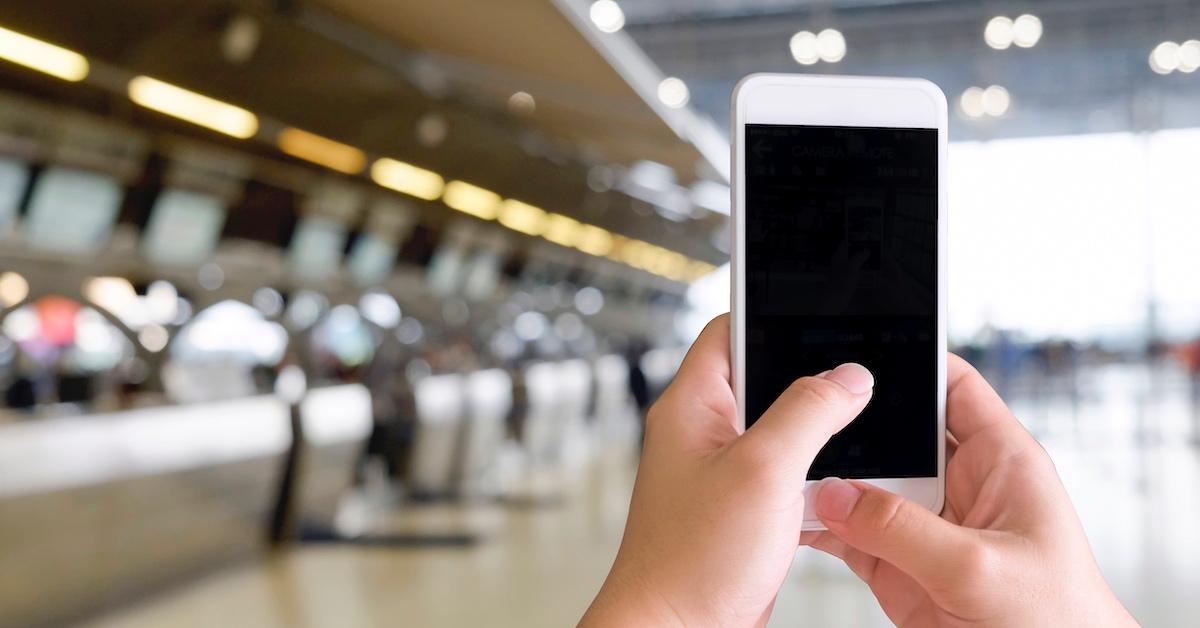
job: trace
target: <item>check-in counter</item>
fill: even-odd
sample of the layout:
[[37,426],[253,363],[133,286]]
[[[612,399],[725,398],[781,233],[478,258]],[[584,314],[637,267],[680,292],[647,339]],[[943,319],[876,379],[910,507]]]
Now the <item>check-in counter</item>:
[[[284,455],[291,443],[289,408],[271,395],[224,401],[0,425],[0,626],[30,626],[64,622],[127,601],[132,597],[259,552],[265,545],[267,519],[273,506]],[[319,512],[351,475],[345,451],[358,450],[370,427],[369,396],[359,385],[313,390],[301,409],[312,461],[301,483],[303,508]],[[367,399],[366,415],[354,400]]]

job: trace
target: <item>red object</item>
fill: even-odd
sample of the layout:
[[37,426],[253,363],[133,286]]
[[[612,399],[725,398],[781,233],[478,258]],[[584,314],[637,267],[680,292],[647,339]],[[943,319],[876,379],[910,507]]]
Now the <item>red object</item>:
[[75,337],[75,320],[80,307],[78,303],[65,297],[49,296],[38,300],[33,306],[39,318],[43,340],[59,347],[63,347],[73,344]]

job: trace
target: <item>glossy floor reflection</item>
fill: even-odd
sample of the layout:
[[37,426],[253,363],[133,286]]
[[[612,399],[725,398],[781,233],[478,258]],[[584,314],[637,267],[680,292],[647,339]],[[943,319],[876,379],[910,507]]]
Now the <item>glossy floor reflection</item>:
[[[92,626],[442,626],[555,627],[573,625],[602,581],[619,541],[633,473],[628,456],[613,454],[573,477],[565,502],[550,507],[427,507],[390,514],[388,528],[405,531],[428,529],[480,532],[487,540],[473,548],[397,549],[333,546],[306,547],[263,561],[229,569],[95,621]],[[1014,408],[1051,452],[1084,521],[1103,570],[1120,597],[1146,626],[1193,626],[1200,609],[1200,541],[1200,450],[1191,442],[1193,426],[1187,381],[1177,371],[1107,366],[1087,372],[1075,392],[1013,389]],[[772,626],[868,627],[890,625],[866,590],[840,563],[804,549],[778,599]]]

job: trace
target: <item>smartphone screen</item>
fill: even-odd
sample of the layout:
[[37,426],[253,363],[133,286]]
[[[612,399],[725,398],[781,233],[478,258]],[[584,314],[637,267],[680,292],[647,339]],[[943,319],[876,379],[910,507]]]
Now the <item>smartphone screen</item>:
[[816,374],[845,362],[860,362],[875,374],[874,397],[860,416],[825,446],[810,469],[808,479],[933,477],[937,475],[937,312],[938,130],[748,124],[745,128],[745,316],[746,348],[745,407],[748,428],[796,378]]

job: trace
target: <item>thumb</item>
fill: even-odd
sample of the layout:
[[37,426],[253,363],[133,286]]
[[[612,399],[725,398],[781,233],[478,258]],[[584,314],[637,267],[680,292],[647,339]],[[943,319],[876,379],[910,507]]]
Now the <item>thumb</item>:
[[787,388],[738,441],[738,445],[760,451],[778,451],[781,456],[802,464],[806,472],[819,451],[831,437],[847,425],[863,410],[870,398],[874,383],[873,375],[863,366],[853,363],[847,363],[817,376],[800,378]]
[[906,573],[927,589],[942,589],[975,572],[984,556],[985,544],[975,530],[956,525],[910,500],[862,482],[849,482],[835,478],[827,478],[820,483],[815,498],[815,513],[833,534],[848,545],[891,564]]

